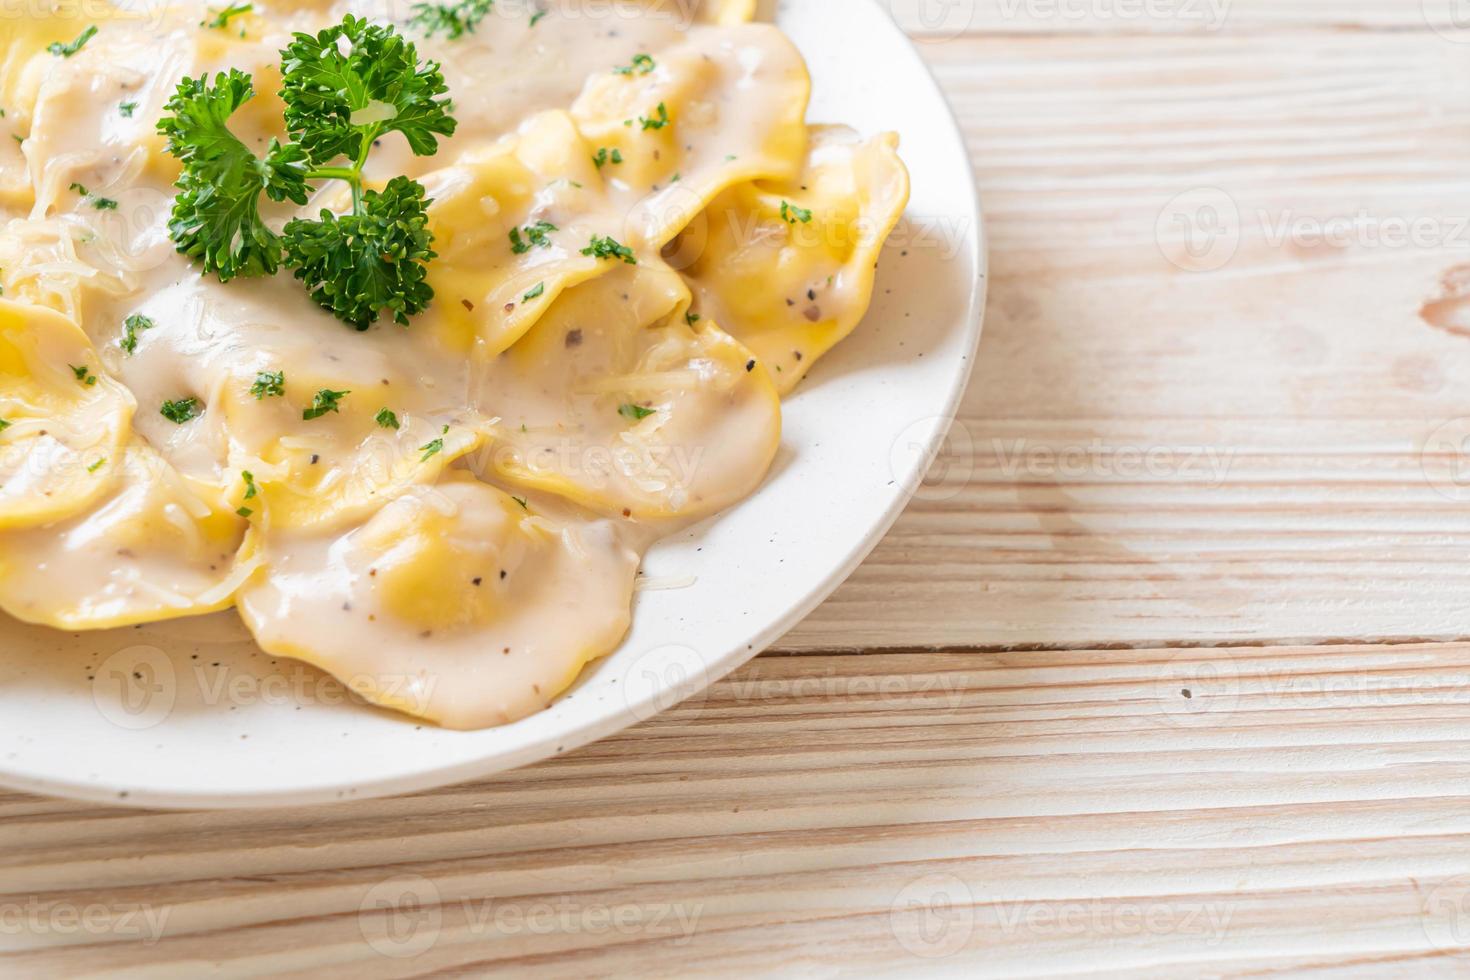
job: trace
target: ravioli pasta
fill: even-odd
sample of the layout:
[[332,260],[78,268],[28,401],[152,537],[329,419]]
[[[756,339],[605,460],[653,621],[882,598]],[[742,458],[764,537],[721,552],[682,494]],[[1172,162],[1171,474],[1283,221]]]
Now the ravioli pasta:
[[[216,27],[218,8],[193,2],[137,13],[67,3],[9,27],[0,42],[0,565],[0,608],[17,619],[69,630],[99,630],[236,608],[264,651],[314,663],[383,706],[459,729],[509,723],[542,709],[627,633],[640,554],[660,536],[736,504],[760,485],[781,442],[781,400],[864,316],[879,252],[908,200],[896,138],[806,123],[810,83],[801,55],[774,26],[752,23],[753,0],[548,0],[534,19],[504,3],[456,38],[416,31],[408,5],[268,0]],[[405,328],[385,320],[358,334],[321,310],[287,274],[219,282],[177,254],[167,223],[179,167],[155,127],[179,80],[237,68],[253,75],[256,94],[228,123],[253,152],[283,138],[280,62],[293,33],[335,25],[349,12],[384,17],[442,67],[459,125],[434,154],[417,156],[396,132],[380,138],[363,173],[372,190],[403,174],[425,186],[435,257],[426,267],[434,301]],[[264,202],[269,225],[349,205],[341,184],[316,191],[308,204]]]

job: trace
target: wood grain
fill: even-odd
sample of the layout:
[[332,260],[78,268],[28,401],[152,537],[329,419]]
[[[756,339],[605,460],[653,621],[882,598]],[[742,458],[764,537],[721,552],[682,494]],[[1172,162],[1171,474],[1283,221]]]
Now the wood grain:
[[[768,972],[785,965],[812,971],[921,968],[991,976],[1088,969],[1105,942],[1110,968],[1239,975],[1292,962],[1369,964],[1404,959],[1450,973],[1470,966],[1453,929],[1470,921],[1470,800],[1470,743],[1463,738],[1470,646],[1440,645],[767,657],[654,722],[555,762],[484,783],[401,799],[300,810],[213,814],[137,813],[17,796],[0,796],[2,910],[20,909],[52,931],[17,936],[0,916],[1,970],[24,976],[72,976],[102,968],[168,976],[278,972],[381,976],[536,967],[555,976]],[[64,914],[96,905],[106,928],[66,935]],[[147,942],[146,917],[161,924],[161,941]]]
[[[1460,380],[1470,372],[1470,309],[1441,298],[1444,273],[1467,261],[1465,152],[1470,134],[1470,50],[1425,25],[1418,0],[1235,0],[1215,30],[1168,19],[1048,16],[1038,4],[959,3],[964,30],[919,22],[925,0],[893,0],[954,101],[974,151],[993,247],[992,299],[979,369],[948,452],[908,514],[850,582],[771,654],[655,721],[534,769],[409,798],[257,813],[150,813],[0,794],[0,976],[296,976],[817,974],[1448,977],[1470,973],[1470,648],[1464,560],[1469,537]],[[1372,237],[1398,220],[1429,219],[1429,236],[1405,245]],[[1320,244],[1311,228],[1347,219],[1346,241]]]
[[1450,0],[1191,0],[885,0],[896,21],[921,42],[944,40],[968,33],[1025,34],[1255,33],[1329,29],[1409,30],[1439,29],[1448,33],[1470,26],[1465,11]]
[[[926,49],[970,134],[992,241],[991,297],[977,371],[945,460],[897,527],[845,587],[781,645],[806,650],[939,645],[1026,646],[1312,641],[1337,638],[1453,638],[1470,636],[1470,542],[1463,434],[1442,426],[1470,414],[1459,378],[1470,377],[1470,338],[1429,325],[1420,309],[1441,294],[1440,277],[1470,254],[1470,181],[1459,160],[1470,141],[1470,61],[1463,47],[1426,33],[1240,37],[968,38]],[[1232,210],[1215,270],[1188,272],[1174,264],[1180,232],[1162,217],[1180,195]]]

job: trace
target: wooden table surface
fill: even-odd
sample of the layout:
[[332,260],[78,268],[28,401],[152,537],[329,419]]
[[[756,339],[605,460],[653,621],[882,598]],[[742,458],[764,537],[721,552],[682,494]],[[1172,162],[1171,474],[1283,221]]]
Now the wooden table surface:
[[1470,298],[1470,32],[1453,31],[1451,0],[892,0],[949,94],[969,138],[992,236],[991,300],[978,370],[947,453],[906,515],[858,573],[772,653],[655,721],[542,766],[414,797],[268,812],[150,813],[0,793],[0,975],[60,976],[106,970],[147,977],[297,973],[319,978],[534,971],[548,976],[875,972],[1004,976],[1098,972],[1148,977],[1296,972],[1359,976],[1470,974]]

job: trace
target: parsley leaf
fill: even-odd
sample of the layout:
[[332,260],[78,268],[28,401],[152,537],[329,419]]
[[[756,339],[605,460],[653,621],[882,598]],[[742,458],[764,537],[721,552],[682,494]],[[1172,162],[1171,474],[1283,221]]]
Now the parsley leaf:
[[251,12],[253,8],[253,3],[233,3],[215,12],[215,17],[206,21],[201,21],[200,26],[209,29],[227,29],[230,19]]
[[323,209],[319,221],[293,220],[284,227],[286,263],[295,270],[296,278],[305,282],[315,302],[361,332],[366,330],[385,312],[397,322],[408,326],[409,317],[425,310],[435,294],[427,282],[426,263],[437,256],[432,249],[423,186],[402,176],[393,178],[382,192],[366,191],[357,212],[339,216]]
[[284,372],[279,370],[274,372],[259,372],[251,386],[250,393],[258,400],[262,400],[267,397],[277,397],[284,396]]
[[620,259],[629,265],[636,265],[637,261],[631,249],[610,237],[598,236],[593,236],[588,247],[581,250],[582,255],[595,257],[601,259]]
[[278,236],[267,227],[259,212],[259,195],[264,191],[272,200],[306,204],[305,153],[297,147],[272,140],[265,159],[257,158],[225,125],[230,116],[255,94],[250,76],[234,69],[217,75],[212,86],[205,77],[183,79],[165,109],[170,113],[159,120],[158,131],[168,139],[167,150],[184,164],[169,224],[170,235],[180,251],[226,282],[238,276],[273,275],[279,267],[283,250]]
[[435,439],[419,448],[423,454],[420,461],[424,462],[443,450],[444,446],[444,442],[442,437]]
[[119,113],[124,117],[129,118],[133,117],[134,113],[138,106],[137,101],[130,101],[119,104]]
[[619,408],[618,413],[625,418],[635,421],[641,420],[651,415],[655,414],[655,410],[646,408],[630,403],[624,403]]
[[670,120],[665,102],[660,102],[657,107],[657,118],[651,119],[640,116],[639,121],[643,131],[662,129],[669,124]]
[[160,408],[160,413],[171,422],[181,425],[189,421],[197,416],[198,400],[192,397],[182,399],[165,401]]
[[[557,230],[557,226],[545,221],[539,221],[534,224],[519,228],[512,229],[509,235],[513,253],[518,255],[528,252],[532,246],[549,247],[551,243],[548,234]],[[525,234],[525,240],[521,239],[523,230]]]
[[50,54],[61,57],[69,58],[78,53],[87,42],[98,33],[98,27],[90,24],[79,36],[70,43],[52,42],[47,49]]
[[384,406],[375,416],[375,420],[378,425],[383,428],[390,428],[396,430],[400,429],[400,423],[395,413]]
[[[430,37],[442,29],[448,40],[455,40],[467,33],[472,33],[493,7],[494,0],[459,0],[453,3],[415,3],[412,8],[413,15],[410,24],[421,29]],[[533,15],[532,26],[539,17]]]
[[529,23],[529,27],[534,28],[538,22],[546,16],[548,11],[544,9],[537,9],[531,16]]
[[609,161],[613,164],[619,164],[623,163],[623,157],[619,148],[612,148],[610,156],[608,147],[600,147],[597,154],[593,158],[594,165],[599,169],[603,168]]
[[74,374],[78,382],[86,386],[95,386],[98,379],[86,365],[78,366],[69,364],[68,366]]
[[789,224],[794,224],[799,221],[803,223],[810,223],[814,217],[811,210],[800,208],[784,200],[780,204],[780,216]]
[[330,412],[339,413],[339,400],[352,392],[348,391],[335,391],[328,389],[321,389],[315,394],[311,408],[303,410],[303,420],[314,420]]
[[255,498],[259,492],[254,480],[253,474],[249,471],[242,471],[241,474],[246,490],[243,499],[248,500]]
[[622,75],[632,75],[636,73],[646,75],[652,72],[656,66],[654,59],[646,53],[641,53],[634,56],[630,65],[613,68],[614,73]]
[[538,283],[523,295],[522,302],[526,302],[541,297],[545,292],[545,286],[544,281]]
[[155,323],[151,318],[140,314],[131,314],[124,320],[124,337],[118,344],[127,355],[131,355],[135,353],[137,345],[138,335],[141,331],[154,328]]
[[341,24],[312,35],[298,32],[283,53],[283,87],[280,94],[286,105],[285,119],[288,132],[316,166],[326,165],[342,154],[353,162],[358,175],[374,140],[387,133],[400,132],[418,157],[437,153],[437,136],[452,136],[458,123],[449,113],[446,82],[436,61],[420,62],[415,46],[387,27],[348,15]]

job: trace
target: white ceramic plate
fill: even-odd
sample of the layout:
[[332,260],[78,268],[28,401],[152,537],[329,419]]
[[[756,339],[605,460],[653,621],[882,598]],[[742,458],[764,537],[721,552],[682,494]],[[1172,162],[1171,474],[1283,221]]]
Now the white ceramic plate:
[[790,629],[851,573],[900,514],[944,437],[969,374],[980,331],[985,256],[974,184],[963,140],[935,82],[880,0],[788,0],[774,16],[807,56],[814,81],[813,121],[843,121],[866,135],[895,128],[913,180],[913,203],[883,257],[872,312],[851,338],[818,367],[786,405],[784,445],[768,482],[753,499],[653,549],[644,567],[647,580],[686,587],[640,592],[629,637],[617,653],[588,669],[574,689],[545,712],[508,727],[469,733],[440,730],[351,701],[337,685],[311,668],[266,657],[236,628],[224,642],[220,630],[235,614],[96,634],[66,634],[0,621],[0,782],[33,792],[145,806],[226,807],[302,804],[421,790],[494,773],[564,752],[650,717],[733,670]]

